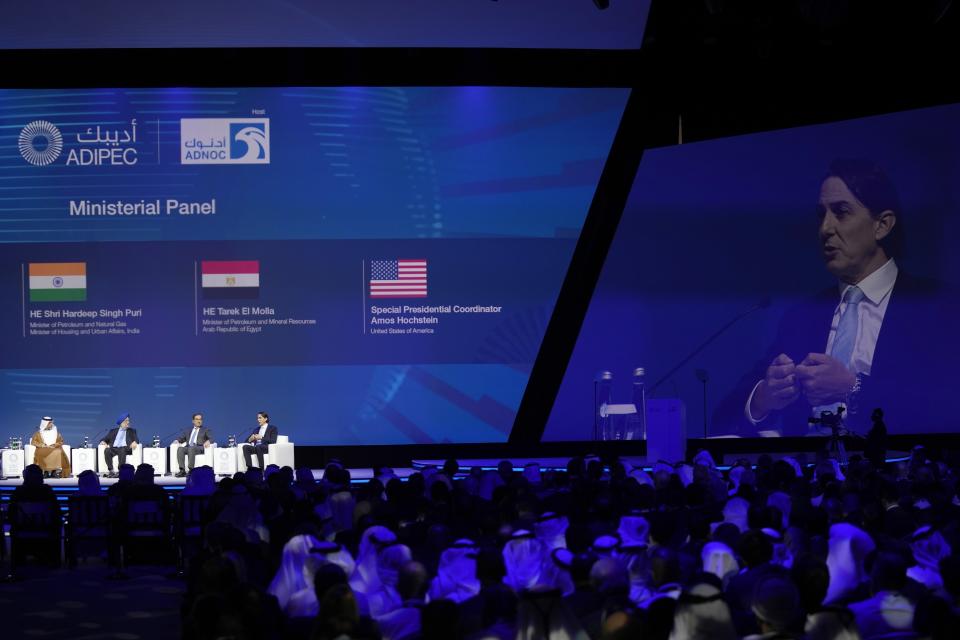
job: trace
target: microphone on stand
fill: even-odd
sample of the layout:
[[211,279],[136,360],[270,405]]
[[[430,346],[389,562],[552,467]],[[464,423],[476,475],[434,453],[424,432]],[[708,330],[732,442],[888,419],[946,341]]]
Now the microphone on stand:
[[113,427],[107,427],[107,428],[98,432],[96,437],[92,441],[95,447],[103,440]]
[[768,308],[771,303],[771,299],[765,296],[752,306],[744,311],[741,312],[723,325],[707,338],[691,352],[652,385],[649,393],[649,397],[653,397],[657,389],[680,369],[712,343],[732,326],[744,318],[759,310]]
[[695,377],[703,384],[703,422],[704,440],[708,437],[707,401],[707,384],[709,380],[709,372],[704,369],[695,369]]
[[161,439],[161,443],[169,439],[171,440],[167,444],[161,446],[168,447],[172,444],[174,440],[179,439],[174,436],[183,430],[178,428],[165,435]]

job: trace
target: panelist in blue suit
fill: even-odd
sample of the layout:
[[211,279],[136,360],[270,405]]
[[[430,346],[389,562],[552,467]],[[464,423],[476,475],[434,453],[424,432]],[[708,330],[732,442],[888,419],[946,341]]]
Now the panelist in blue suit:
[[262,411],[257,413],[258,427],[253,430],[246,440],[246,443],[242,445],[243,454],[248,468],[252,467],[252,454],[256,454],[260,468],[264,468],[264,456],[268,449],[268,445],[276,442],[278,433],[277,428],[269,423],[269,415]]
[[114,457],[119,458],[119,465],[123,466],[126,461],[126,456],[131,455],[139,444],[137,433],[130,425],[130,414],[125,412],[117,418],[115,428],[111,429],[102,441],[107,447],[104,452],[104,458],[108,469],[107,476],[116,478],[118,474],[114,470]]

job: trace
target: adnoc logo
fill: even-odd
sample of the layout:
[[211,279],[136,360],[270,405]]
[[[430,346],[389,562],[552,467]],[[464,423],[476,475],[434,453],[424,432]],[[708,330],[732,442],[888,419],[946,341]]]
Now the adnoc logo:
[[18,144],[21,155],[28,162],[36,166],[46,166],[57,160],[63,150],[63,138],[58,128],[48,121],[39,120],[30,123],[23,128],[19,136]]
[[269,145],[266,130],[266,122],[259,123],[233,122],[230,126],[230,138],[233,142],[243,144],[230,144],[230,159],[236,161],[246,163],[255,163],[264,161],[268,156]]
[[268,118],[182,118],[180,122],[181,126],[181,164],[270,164],[270,122]]

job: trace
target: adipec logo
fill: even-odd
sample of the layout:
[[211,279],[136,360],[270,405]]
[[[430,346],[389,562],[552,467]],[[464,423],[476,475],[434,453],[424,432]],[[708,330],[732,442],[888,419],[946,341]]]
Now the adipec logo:
[[58,128],[48,121],[39,120],[27,124],[21,131],[18,141],[19,150],[23,158],[28,162],[36,166],[46,166],[57,160],[63,150],[63,138]]

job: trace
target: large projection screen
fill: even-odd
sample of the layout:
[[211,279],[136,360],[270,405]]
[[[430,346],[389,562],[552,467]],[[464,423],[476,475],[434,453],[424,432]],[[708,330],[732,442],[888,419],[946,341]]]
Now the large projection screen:
[[191,412],[203,412],[217,438],[251,429],[257,411],[265,411],[298,444],[350,445],[506,442],[629,95],[628,89],[464,86],[456,87],[356,87],[0,89],[0,292],[6,302],[0,321],[0,418],[11,433],[29,433],[42,415],[54,415],[68,442],[97,434],[127,410],[142,433],[164,435],[188,423]]
[[[598,282],[545,432],[545,440],[585,440],[592,437],[594,379],[600,370],[612,371],[614,402],[631,402],[631,373],[644,366],[649,394],[685,417],[687,437],[741,437],[822,435],[831,431],[807,420],[844,405],[846,425],[863,435],[871,428],[873,409],[881,408],[890,433],[942,433],[960,430],[960,415],[953,410],[960,343],[957,330],[960,254],[951,247],[958,234],[960,107],[951,105],[674,146],[646,151]],[[779,357],[795,376],[795,392],[783,404],[747,418],[747,402],[771,365]],[[852,278],[865,292],[854,342],[845,362],[853,376],[839,376],[826,355],[836,360],[843,291]],[[897,220],[891,232],[878,225],[891,214]]]

